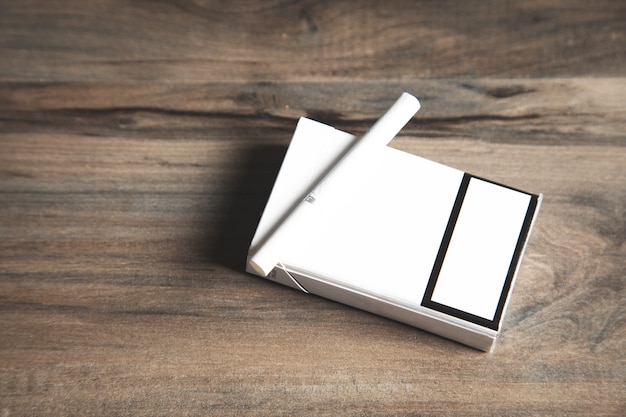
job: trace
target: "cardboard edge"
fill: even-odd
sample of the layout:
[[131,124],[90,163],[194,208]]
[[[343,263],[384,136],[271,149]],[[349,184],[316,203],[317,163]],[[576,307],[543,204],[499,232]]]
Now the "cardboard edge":
[[418,311],[383,300],[372,295],[349,289],[339,285],[290,271],[299,283],[310,293],[393,320],[433,333],[485,352],[490,352],[493,348],[498,333],[485,328],[483,332],[465,327],[426,314],[422,311]]

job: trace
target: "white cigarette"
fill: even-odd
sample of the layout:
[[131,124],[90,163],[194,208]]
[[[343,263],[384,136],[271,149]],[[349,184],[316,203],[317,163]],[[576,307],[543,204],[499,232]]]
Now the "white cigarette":
[[403,93],[400,97],[391,107],[371,128],[366,134],[351,147],[341,159],[312,189],[303,200],[293,209],[276,229],[266,239],[249,259],[249,264],[260,276],[267,276],[276,265],[280,263],[284,247],[290,243],[292,237],[297,236],[298,226],[304,224],[315,210],[316,202],[328,195],[333,195],[333,187],[340,186],[341,182],[339,178],[349,174],[352,166],[359,163],[373,147],[386,146],[398,133],[421,107],[417,98],[407,93]]

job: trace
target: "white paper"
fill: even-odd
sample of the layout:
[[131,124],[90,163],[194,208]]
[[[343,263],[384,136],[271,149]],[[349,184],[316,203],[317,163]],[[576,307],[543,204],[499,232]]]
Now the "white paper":
[[431,299],[436,302],[493,321],[500,298],[530,200],[530,195],[516,191],[472,177],[470,182]]

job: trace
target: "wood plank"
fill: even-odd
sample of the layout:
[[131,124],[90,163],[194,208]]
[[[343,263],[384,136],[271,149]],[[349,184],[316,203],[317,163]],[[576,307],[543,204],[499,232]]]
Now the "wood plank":
[[612,0],[538,1],[418,1],[404,0],[387,3],[374,0],[294,2],[276,0],[259,2],[93,0],[87,8],[81,0],[65,0],[62,5],[36,0],[9,1],[1,0],[0,9],[0,78],[20,80],[196,80],[217,82],[238,80],[333,80],[398,79],[430,77],[522,77],[567,76],[623,76],[626,63],[626,3]]
[[[71,0],[60,2],[0,0],[0,415],[372,415],[522,415],[621,416],[626,414],[626,267],[626,117],[626,2],[605,0],[469,1],[219,1]],[[357,134],[363,133],[403,90],[421,97],[424,108],[391,144],[398,148],[546,196],[494,354],[484,354],[407,326],[271,283],[242,272],[246,251],[298,118],[307,116]]]
[[[626,288],[624,284],[626,185],[624,78],[565,78],[561,79],[491,79],[265,83],[237,82],[4,82],[0,85],[0,409],[3,415],[77,414],[124,415],[336,415],[338,410],[345,415],[622,415],[626,404]],[[546,195],[495,353],[483,354],[413,328],[270,283],[243,273],[244,254],[299,115],[308,115],[360,134],[405,89],[424,96],[424,110],[393,143],[398,148],[535,192]]]
[[[306,116],[357,134],[363,133],[404,90],[420,97],[424,107],[402,133],[427,138],[442,140],[457,138],[503,143],[524,143],[541,145],[568,144],[622,145],[626,128],[622,113],[625,104],[626,84],[623,78],[569,78],[564,79],[505,79],[374,81],[281,83],[269,82],[235,83],[173,82],[158,84],[147,82],[97,82],[79,83],[33,82],[0,82],[0,125],[5,132],[53,132],[76,133],[85,135],[166,139],[173,136],[186,139],[208,139],[207,130],[218,131],[220,135],[209,137],[215,141],[235,132],[242,138],[254,141],[275,140],[277,134],[281,143],[286,144],[297,118]],[[258,127],[272,131],[260,133]]]

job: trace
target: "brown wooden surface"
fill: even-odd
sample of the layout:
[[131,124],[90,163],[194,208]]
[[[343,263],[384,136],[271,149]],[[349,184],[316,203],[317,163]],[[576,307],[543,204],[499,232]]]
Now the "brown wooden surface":
[[[452,2],[442,1],[88,1],[4,1],[0,1],[0,415],[226,415],[478,415],[626,415],[626,169],[626,2],[614,1]],[[423,109],[394,142],[393,146],[546,196],[526,254],[495,353],[487,355],[428,333],[262,280],[243,272],[246,250],[298,117],[307,115],[359,135],[405,90],[422,97]]]

